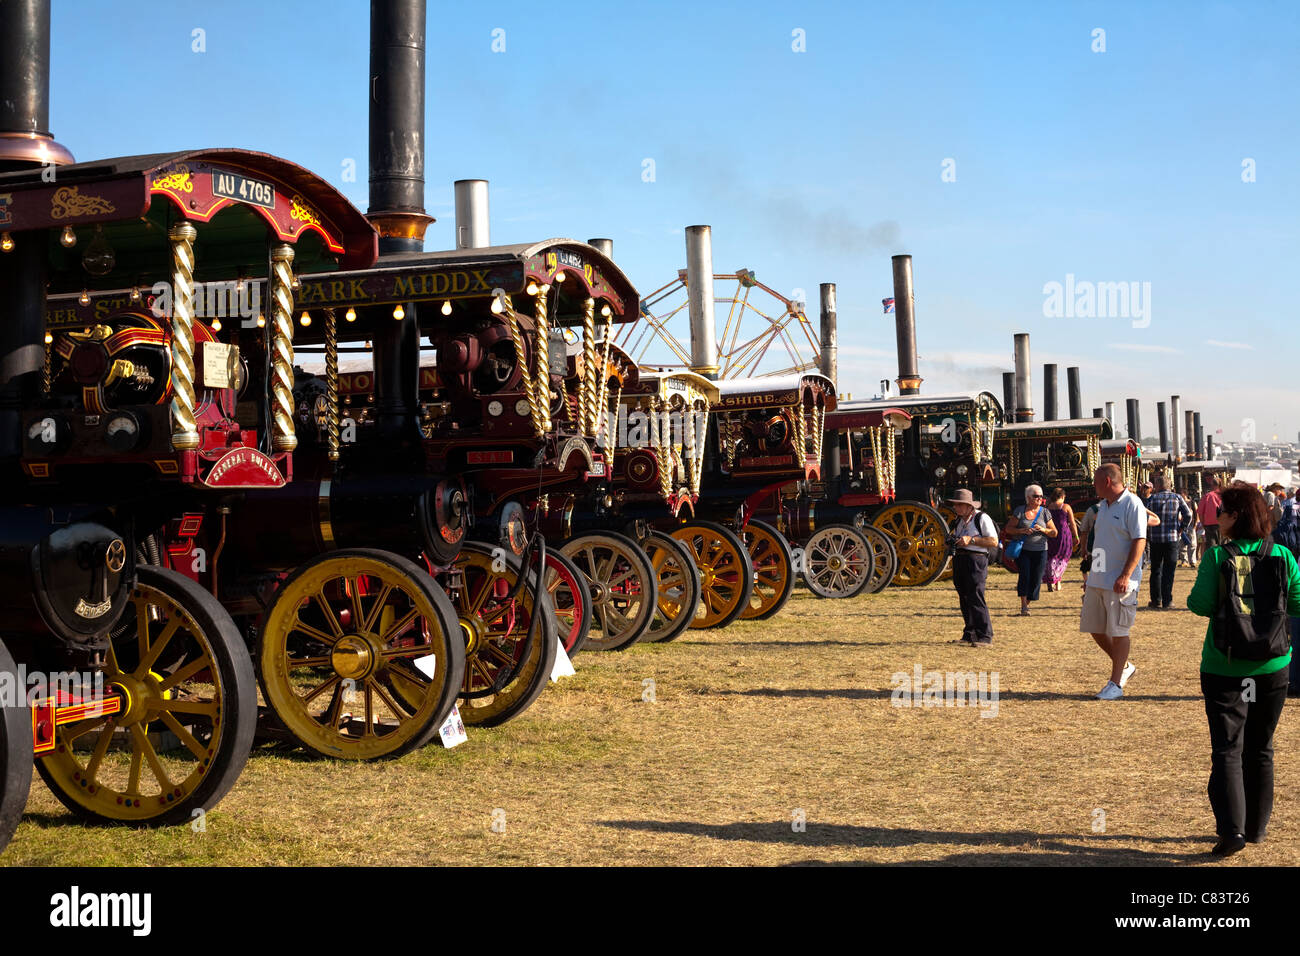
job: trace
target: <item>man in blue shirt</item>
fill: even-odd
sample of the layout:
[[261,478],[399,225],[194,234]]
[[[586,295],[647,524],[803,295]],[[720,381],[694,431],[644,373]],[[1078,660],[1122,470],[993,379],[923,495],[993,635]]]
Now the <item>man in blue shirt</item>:
[[1145,505],[1159,517],[1161,523],[1148,531],[1150,560],[1150,601],[1148,606],[1154,609],[1173,610],[1172,593],[1180,535],[1192,518],[1191,509],[1176,492],[1168,489],[1165,476],[1158,472],[1153,478],[1154,491]]
[[1098,468],[1094,476],[1094,489],[1101,498],[1093,531],[1093,545],[1080,622],[1080,631],[1089,633],[1111,660],[1111,677],[1097,697],[1103,701],[1123,698],[1123,688],[1137,668],[1128,659],[1131,644],[1130,629],[1135,621],[1141,574],[1140,561],[1146,545],[1147,512],[1136,495],[1125,489],[1119,466],[1107,463]]

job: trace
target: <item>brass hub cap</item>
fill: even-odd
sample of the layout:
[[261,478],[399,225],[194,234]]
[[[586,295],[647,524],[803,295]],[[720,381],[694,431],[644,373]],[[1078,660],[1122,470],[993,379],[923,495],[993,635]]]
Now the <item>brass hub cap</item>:
[[113,679],[109,685],[110,692],[118,694],[122,699],[122,705],[118,715],[113,718],[115,725],[122,727],[128,727],[138,723],[145,717],[144,701],[148,692],[143,682],[124,675]]
[[477,654],[483,641],[483,624],[478,618],[463,618],[459,618],[459,624],[465,639],[467,657]]
[[368,675],[372,669],[375,656],[374,650],[366,639],[356,635],[348,635],[338,639],[331,652],[331,664],[338,675],[346,679],[358,680]]

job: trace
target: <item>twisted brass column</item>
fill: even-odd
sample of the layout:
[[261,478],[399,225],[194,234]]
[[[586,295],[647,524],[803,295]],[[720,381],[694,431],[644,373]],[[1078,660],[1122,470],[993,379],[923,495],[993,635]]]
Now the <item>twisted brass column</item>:
[[550,403],[549,330],[547,296],[550,289],[549,283],[537,286],[535,319],[536,357],[536,368],[534,378],[537,402],[534,408],[533,419],[537,437],[542,438],[550,431]]
[[293,373],[294,352],[293,347],[293,278],[291,265],[294,257],[294,248],[286,243],[271,248],[271,274],[270,289],[271,305],[272,447],[275,452],[293,451],[297,444],[294,426]]
[[193,272],[194,267],[193,244],[198,232],[189,222],[179,222],[167,231],[172,251],[172,318],[171,371],[172,395],[169,412],[172,426],[171,444],[176,451],[198,449],[200,442],[195,420],[194,351],[194,295]]
[[597,379],[594,310],[594,300],[588,297],[584,304],[583,334],[584,360],[583,380],[579,389],[578,416],[578,429],[581,434],[594,434],[594,420],[597,413],[595,408]]
[[338,406],[338,360],[335,311],[328,307],[325,311],[326,319],[326,338],[325,345],[327,404],[327,436],[328,457],[330,461],[337,461],[339,457],[340,440]]

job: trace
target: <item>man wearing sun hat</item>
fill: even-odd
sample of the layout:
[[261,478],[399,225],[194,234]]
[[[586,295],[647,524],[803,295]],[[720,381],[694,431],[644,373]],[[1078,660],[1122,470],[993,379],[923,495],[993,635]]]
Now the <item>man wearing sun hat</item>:
[[958,642],[974,646],[989,646],[992,642],[992,625],[985,597],[985,589],[989,558],[998,545],[997,528],[992,519],[979,509],[971,491],[965,488],[956,490],[954,498],[947,499],[958,517],[950,531],[949,542],[953,550],[953,580],[964,622],[963,634]]

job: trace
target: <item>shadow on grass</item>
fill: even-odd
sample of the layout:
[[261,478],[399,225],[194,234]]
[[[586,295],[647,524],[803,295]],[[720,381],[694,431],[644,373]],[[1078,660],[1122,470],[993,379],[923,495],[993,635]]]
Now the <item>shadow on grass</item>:
[[[706,824],[684,821],[652,821],[612,820],[598,823],[610,828],[726,840],[804,846],[879,848],[963,844],[988,848],[970,853],[954,853],[934,860],[912,861],[894,865],[1048,865],[1162,865],[1213,860],[1208,852],[1147,851],[1113,844],[1117,841],[1138,841],[1172,845],[1212,843],[1209,836],[1148,837],[1124,834],[1052,834],[1029,831],[957,832],[808,822],[806,832],[793,832],[790,822]],[[836,861],[804,860],[787,865],[846,865]],[[1016,848],[1016,852],[996,852],[995,847]]]
[[[896,691],[892,688],[753,688],[745,690],[709,690],[708,694],[722,696],[743,696],[785,698],[837,698],[857,700],[890,699]],[[1097,701],[1094,693],[1080,693],[1076,694],[1040,691],[1027,692],[999,691],[998,702],[1015,701]],[[1123,699],[1127,701],[1150,701],[1167,702],[1204,700],[1201,695],[1126,695]]]

